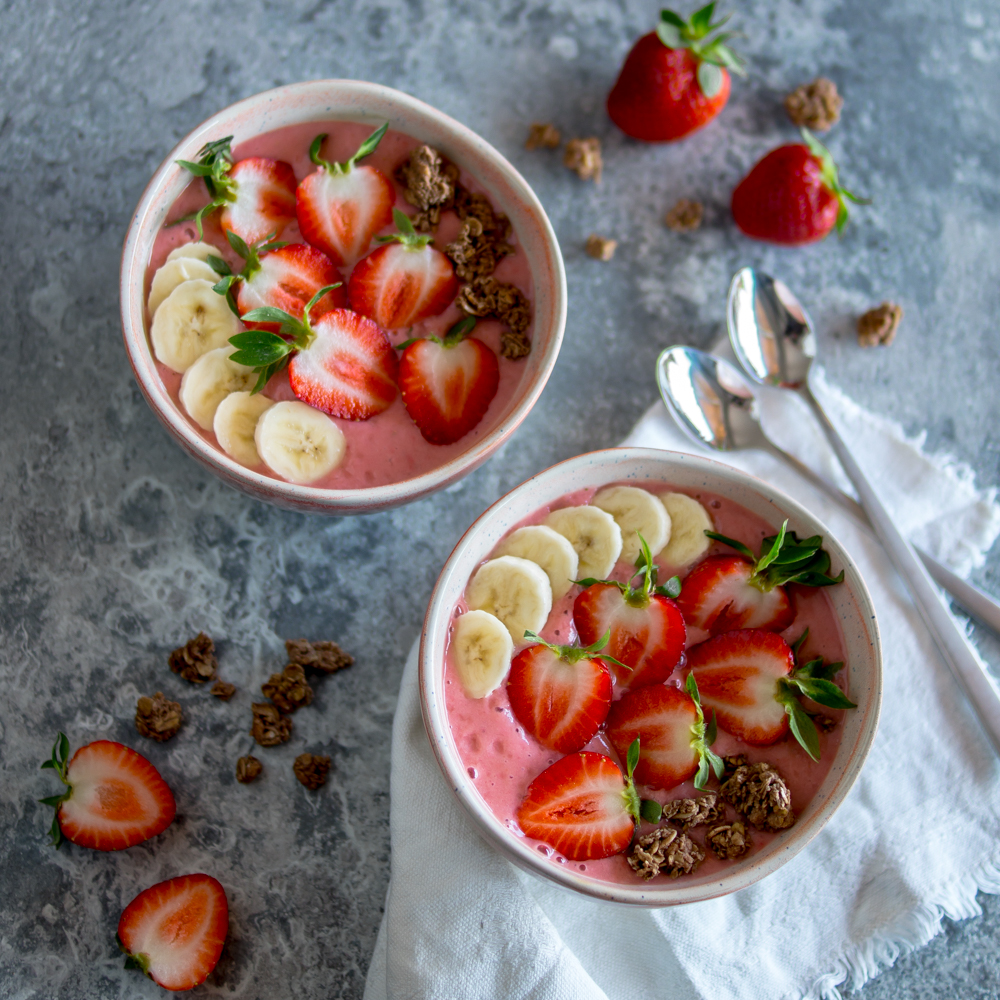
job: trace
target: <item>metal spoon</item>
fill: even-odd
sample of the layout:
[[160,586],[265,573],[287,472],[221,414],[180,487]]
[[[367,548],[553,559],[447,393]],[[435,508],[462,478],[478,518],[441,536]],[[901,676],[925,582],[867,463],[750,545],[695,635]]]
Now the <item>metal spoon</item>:
[[[657,360],[657,382],[664,402],[681,427],[698,443],[718,451],[753,449],[764,450],[790,464],[805,478],[870,528],[870,521],[862,507],[800,460],[775,444],[767,435],[760,422],[759,406],[752,387],[738,370],[728,362],[691,347],[675,346],[663,351]],[[954,574],[928,554],[915,547],[931,576],[969,612],[1000,634],[1000,605],[990,596]]]
[[947,664],[966,693],[996,751],[1000,754],[1000,691],[975,654],[935,588],[934,583],[910,544],[903,538],[810,388],[808,375],[817,350],[812,324],[803,308],[784,284],[747,266],[734,276],[728,296],[727,317],[730,338],[738,360],[750,376],[763,383],[778,385],[798,392],[810,405],[844,469],[854,486],[875,532],[908,587],[920,613]]

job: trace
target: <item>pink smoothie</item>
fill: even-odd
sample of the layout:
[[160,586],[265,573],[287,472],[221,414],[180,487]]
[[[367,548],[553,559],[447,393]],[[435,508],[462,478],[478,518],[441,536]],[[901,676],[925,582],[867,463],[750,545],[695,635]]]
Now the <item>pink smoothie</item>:
[[[479,320],[474,335],[498,353],[500,377],[498,390],[481,422],[458,442],[442,446],[429,444],[411,420],[399,396],[388,409],[364,422],[333,418],[346,436],[347,450],[344,462],[327,476],[309,485],[324,489],[355,489],[396,483],[424,474],[458,457],[495,429],[510,412],[526,369],[523,358],[514,362],[499,355],[501,326],[497,320]],[[329,133],[322,152],[332,162],[347,161],[374,127],[342,121],[290,126],[260,135],[233,148],[235,160],[256,155],[284,160],[291,165],[299,182],[316,168],[307,155],[312,141],[320,133]],[[420,142],[390,129],[365,164],[378,168],[394,183],[397,207],[409,214],[413,213],[392,173]],[[200,239],[192,222],[164,228],[157,234],[147,270],[145,292],[147,299],[152,276],[175,247]],[[498,281],[514,284],[533,302],[533,287],[528,262],[514,231],[508,240],[518,250],[501,261],[494,273]],[[442,334],[462,316],[454,303],[444,313],[408,329],[387,333],[393,344],[430,333]],[[176,200],[169,219],[187,215],[209,201],[202,179],[194,179]],[[231,250],[215,215],[205,220],[203,241],[215,245],[235,272],[242,268],[242,260]],[[441,250],[458,235],[461,224],[454,212],[447,211],[443,215],[433,245]],[[294,399],[286,371],[276,374],[263,392],[274,400]],[[180,375],[157,363],[164,385],[183,414],[179,399]],[[304,242],[294,220],[278,237],[287,242]],[[485,193],[475,179],[462,172],[459,182],[472,192]],[[218,449],[214,434],[189,421],[195,432]],[[352,269],[340,268],[345,287]],[[263,464],[256,471],[274,475]],[[151,319],[146,313],[147,332]],[[395,231],[391,225],[383,233]]]
[[[554,865],[573,866],[590,877],[610,882],[636,884],[644,881],[630,869],[624,854],[594,861],[576,862],[560,857],[550,846],[523,835],[516,821],[516,811],[532,780],[561,756],[526,733],[511,711],[505,683],[483,700],[466,696],[449,650],[445,666],[445,697],[450,726],[458,751],[477,790],[496,817],[515,835],[533,846]],[[814,763],[791,736],[768,748],[752,748],[720,729],[712,750],[722,756],[744,754],[750,762],[767,761],[777,768],[789,786],[796,815],[802,811],[826,777],[841,738],[841,724],[828,733],[820,732],[821,760]],[[797,617],[782,636],[791,643],[808,627],[809,636],[801,651],[806,659],[821,656],[829,662],[845,660],[843,638],[826,588],[792,587]],[[767,523],[738,504],[710,493],[678,489],[665,483],[653,490],[685,492],[698,500],[710,511],[717,532],[743,542],[756,553],[762,539],[775,533]],[[555,644],[571,644],[577,639],[572,606],[582,588],[575,587],[554,604],[541,637]],[[543,522],[552,510],[589,503],[596,488],[572,493],[537,511],[510,529]],[[722,861],[704,844],[705,826],[692,829],[688,834],[705,849],[706,858],[690,877],[708,875],[740,862]],[[639,796],[661,802],[700,794],[689,781],[666,791],[639,786]],[[585,749],[602,753],[622,763],[601,731]],[[777,836],[750,828],[754,846],[745,858]],[[635,571],[633,566],[620,561],[612,576],[623,581]],[[688,648],[707,637],[706,633],[688,627]],[[661,583],[678,570],[658,561]],[[719,543],[714,543],[707,555],[733,552]],[[822,712],[839,721],[845,712],[821,708]],[[453,619],[468,609],[463,599],[455,608]],[[846,671],[841,671],[835,681],[846,690]],[[683,657],[669,682],[678,680],[684,663]],[[673,881],[665,875],[651,881],[662,883]],[[641,833],[655,828],[650,824],[642,823]],[[707,790],[718,787],[713,777]]]

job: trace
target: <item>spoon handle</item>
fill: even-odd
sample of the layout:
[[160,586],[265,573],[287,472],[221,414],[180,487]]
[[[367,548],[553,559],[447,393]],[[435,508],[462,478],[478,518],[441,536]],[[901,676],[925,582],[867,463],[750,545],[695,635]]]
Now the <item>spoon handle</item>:
[[844,469],[854,486],[876,534],[906,583],[927,627],[945,660],[967,695],[996,751],[1000,754],[1000,691],[975,654],[935,588],[930,576],[911,546],[898,530],[807,383],[803,383],[799,390],[813,410]]

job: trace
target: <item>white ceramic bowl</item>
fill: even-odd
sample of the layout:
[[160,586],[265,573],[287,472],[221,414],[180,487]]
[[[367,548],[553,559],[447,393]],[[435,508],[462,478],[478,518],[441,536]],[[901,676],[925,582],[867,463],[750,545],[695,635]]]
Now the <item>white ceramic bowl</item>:
[[[405,504],[443,488],[475,469],[510,437],[535,403],[549,377],[560,347],[566,318],[566,279],[558,242],[540,202],[514,167],[478,135],[439,111],[399,91],[362,81],[330,80],[294,84],[258,94],[224,109],[193,130],[170,152],[149,183],[134,214],[123,249],[120,292],[124,341],[136,379],[151,408],[179,444],[223,481],[259,499],[285,507],[329,514],[365,513]],[[144,279],[155,237],[173,203],[192,177],[174,162],[178,159],[195,160],[204,142],[233,134],[235,146],[251,137],[291,125],[331,119],[377,125],[389,120],[391,127],[432,146],[475,178],[487,192],[496,208],[510,218],[530,267],[534,289],[534,327],[531,352],[525,360],[526,371],[516,395],[495,428],[458,457],[429,472],[407,480],[378,487],[348,490],[329,490],[287,483],[244,467],[204,440],[170,398],[157,372],[144,325]]]
[[[486,511],[469,529],[453,551],[437,581],[425,619],[420,651],[419,682],[423,717],[433,750],[447,781],[485,839],[521,868],[591,897],[621,903],[655,907],[705,900],[742,889],[775,871],[808,844],[839,806],[858,776],[876,732],[881,702],[882,676],[880,640],[872,601],[855,565],[826,527],[796,502],[755,477],[707,458],[653,449],[621,448],[581,455],[554,466],[518,486]],[[511,527],[541,507],[572,491],[622,481],[640,486],[665,483],[684,489],[706,490],[739,503],[777,529],[785,518],[801,538],[821,533],[835,574],[844,569],[844,584],[828,589],[845,639],[850,694],[860,707],[846,714],[841,741],[828,775],[793,827],[720,872],[700,877],[696,873],[660,887],[637,879],[635,885],[614,884],[586,876],[570,866],[553,863],[503,825],[480,796],[461,759],[448,722],[444,693],[446,635],[450,617],[473,571]]]

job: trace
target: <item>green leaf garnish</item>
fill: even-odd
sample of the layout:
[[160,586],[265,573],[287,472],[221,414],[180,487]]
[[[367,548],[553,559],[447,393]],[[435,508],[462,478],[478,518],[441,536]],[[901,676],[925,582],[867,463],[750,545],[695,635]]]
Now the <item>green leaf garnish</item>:
[[599,659],[613,664],[627,671],[632,669],[611,656],[600,651],[604,649],[610,640],[610,629],[593,644],[587,646],[560,645],[551,644],[529,629],[524,632],[524,638],[544,646],[551,650],[558,658],[572,665],[584,659]]
[[200,159],[196,162],[181,160],[175,161],[182,167],[194,175],[203,178],[210,197],[209,203],[189,215],[175,221],[172,225],[185,221],[195,221],[199,237],[203,238],[203,217],[228,203],[235,201],[237,184],[229,175],[233,165],[233,158],[231,149],[232,135],[220,139],[206,144],[199,152]]
[[349,174],[357,162],[374,152],[388,129],[390,123],[386,122],[363,141],[352,157],[342,163],[327,161],[320,156],[320,151],[323,143],[329,135],[326,133],[317,135],[310,146],[309,155],[312,162],[332,174],[343,175]]
[[634,784],[633,773],[639,758],[640,752],[639,748],[640,742],[638,736],[629,747],[626,756],[626,766],[627,770],[625,776],[626,786],[622,793],[623,798],[627,812],[632,817],[637,831],[641,814],[642,806]]
[[412,250],[419,250],[431,243],[433,239],[432,235],[416,233],[411,220],[404,212],[394,207],[392,211],[393,221],[397,228],[397,233],[376,237],[376,241],[380,243],[398,242],[405,247]]
[[[621,591],[624,599],[631,607],[642,608],[648,606],[651,594],[674,598],[680,594],[681,586],[679,578],[675,576],[661,586],[657,586],[658,567],[654,561],[647,543],[641,533],[636,531],[640,544],[640,552],[635,562],[636,572],[625,582],[592,578],[584,578],[573,582],[585,588],[598,584],[614,585]],[[638,586],[632,583],[639,577]]]
[[40,765],[42,769],[55,769],[62,783],[67,786],[65,791],[59,795],[46,797],[38,800],[42,804],[52,807],[56,810],[49,832],[52,845],[58,849],[63,839],[58,818],[58,809],[62,803],[71,797],[72,791],[67,778],[70,744],[65,734],[59,732],[52,751],[51,757]]
[[717,735],[717,728],[714,711],[711,721],[706,724],[697,683],[693,673],[689,673],[685,682],[685,688],[695,705],[697,712],[696,721],[691,727],[691,746],[699,756],[698,770],[694,780],[695,789],[701,790],[705,787],[712,771],[720,781],[724,772],[724,761],[710,748]]
[[723,68],[742,76],[746,74],[743,62],[727,44],[735,33],[719,31],[728,21],[732,15],[727,15],[714,22],[715,3],[711,2],[697,10],[686,20],[674,11],[662,9],[661,18],[656,27],[656,33],[662,43],[669,49],[688,49],[698,60],[697,75],[699,87],[707,98],[717,96],[723,85]]
[[660,803],[655,800],[641,800],[640,812],[641,818],[647,822],[656,824],[660,821],[662,814],[662,807]]

